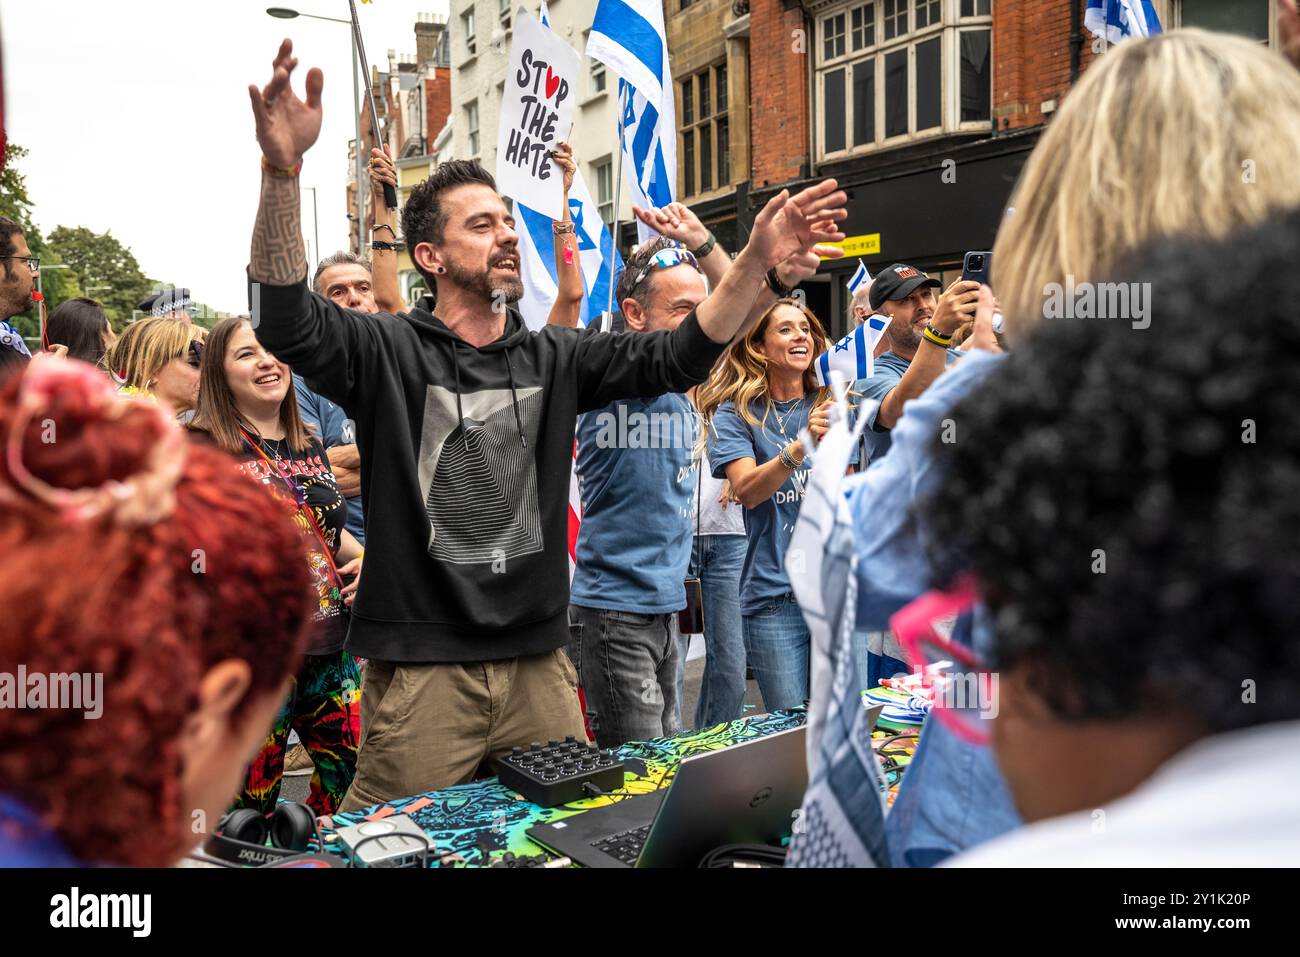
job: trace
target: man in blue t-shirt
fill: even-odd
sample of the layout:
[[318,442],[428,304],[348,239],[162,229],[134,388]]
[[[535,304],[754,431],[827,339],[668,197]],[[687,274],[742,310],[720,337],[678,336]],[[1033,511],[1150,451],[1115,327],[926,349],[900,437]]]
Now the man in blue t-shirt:
[[942,286],[939,281],[906,264],[896,263],[876,275],[871,287],[869,299],[872,310],[892,318],[884,332],[889,348],[874,360],[874,375],[854,383],[854,390],[866,398],[879,400],[880,404],[868,419],[863,434],[869,460],[877,459],[889,450],[890,432],[901,416],[906,402],[922,394],[940,374],[955,354],[949,349],[952,336],[963,323],[973,320],[979,286],[975,281],[957,280],[936,300],[933,290]]
[[[571,587],[570,621],[576,626],[573,653],[578,659],[591,727],[601,748],[675,732],[677,652],[673,616],[686,605],[684,583],[692,549],[692,506],[697,480],[693,451],[698,431],[694,407],[686,395],[668,394],[652,399],[619,401],[579,417],[577,466],[583,513],[575,551],[576,565]],[[616,290],[628,334],[674,329],[707,295],[704,279],[693,255],[662,238],[645,244],[628,260]]]

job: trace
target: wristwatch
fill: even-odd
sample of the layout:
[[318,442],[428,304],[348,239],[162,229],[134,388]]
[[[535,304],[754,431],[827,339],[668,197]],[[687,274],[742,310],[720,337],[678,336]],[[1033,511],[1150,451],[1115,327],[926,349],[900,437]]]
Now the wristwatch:
[[387,242],[376,240],[371,240],[371,246],[372,250],[389,251],[397,251],[402,248],[402,244],[397,242]]
[[557,235],[572,234],[576,231],[574,222],[552,222],[553,234]]
[[710,229],[706,241],[696,249],[691,250],[693,256],[699,261],[710,254],[716,245],[716,238]]
[[778,298],[784,298],[789,297],[794,288],[787,286],[778,278],[775,265],[767,271],[765,279],[768,286]]

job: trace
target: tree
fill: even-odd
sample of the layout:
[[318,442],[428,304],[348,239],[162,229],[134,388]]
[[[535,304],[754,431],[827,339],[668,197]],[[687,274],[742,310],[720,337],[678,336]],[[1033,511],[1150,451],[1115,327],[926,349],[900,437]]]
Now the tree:
[[98,235],[85,227],[58,226],[50,235],[49,242],[59,256],[73,268],[88,292],[93,291],[94,297],[101,302],[115,329],[120,331],[132,318],[136,305],[153,291],[153,283],[145,276],[132,252],[108,232]]
[[[52,311],[58,304],[68,299],[83,295],[75,269],[48,269],[52,265],[59,265],[63,262],[45,240],[32,218],[33,203],[28,193],[24,177],[17,168],[15,161],[27,155],[28,150],[11,142],[7,149],[7,161],[0,171],[0,214],[14,220],[21,225],[31,253],[42,261],[43,270],[41,282],[48,312]],[[39,316],[36,306],[27,313],[12,318],[11,322],[22,335],[31,338],[39,337]]]

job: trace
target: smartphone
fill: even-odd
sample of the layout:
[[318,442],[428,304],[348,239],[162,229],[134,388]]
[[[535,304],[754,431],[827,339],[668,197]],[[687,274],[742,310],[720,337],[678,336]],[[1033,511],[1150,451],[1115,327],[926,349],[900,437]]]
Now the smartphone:
[[687,607],[677,613],[679,633],[683,635],[702,634],[704,630],[704,617],[702,587],[702,581],[698,578],[688,578],[684,580]]
[[970,251],[965,254],[963,263],[962,280],[970,280],[991,286],[992,251]]

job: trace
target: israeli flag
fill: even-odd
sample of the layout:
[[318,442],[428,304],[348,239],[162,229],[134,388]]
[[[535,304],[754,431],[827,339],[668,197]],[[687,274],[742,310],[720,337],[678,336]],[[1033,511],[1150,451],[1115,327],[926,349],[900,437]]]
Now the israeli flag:
[[830,386],[832,372],[838,370],[847,381],[869,378],[874,374],[873,352],[890,321],[890,317],[883,315],[871,315],[862,324],[836,343],[816,360],[816,373],[819,386]]
[[856,271],[850,279],[848,283],[848,291],[851,297],[855,294],[858,289],[865,284],[870,283],[872,278],[860,258]]
[[[586,55],[603,63],[620,78],[618,94],[622,128],[622,143],[632,201],[643,208],[664,206],[675,200],[676,178],[676,124],[673,87],[661,0],[599,0],[586,48]],[[642,242],[656,234],[638,221],[638,232]]]
[[1146,37],[1159,34],[1163,32],[1158,16],[1150,0],[1088,0],[1084,20],[1085,29],[1113,44],[1132,37]]
[[[623,264],[579,168],[575,175],[568,202],[578,244],[578,254],[586,293],[581,307],[580,320],[584,326],[593,319],[599,319],[608,304],[611,281],[617,283]],[[552,306],[558,294],[558,265],[555,260],[551,218],[516,202],[521,275],[525,293],[517,305],[529,329],[540,329],[545,326]],[[548,9],[544,1],[540,12],[542,25],[549,27]]]

